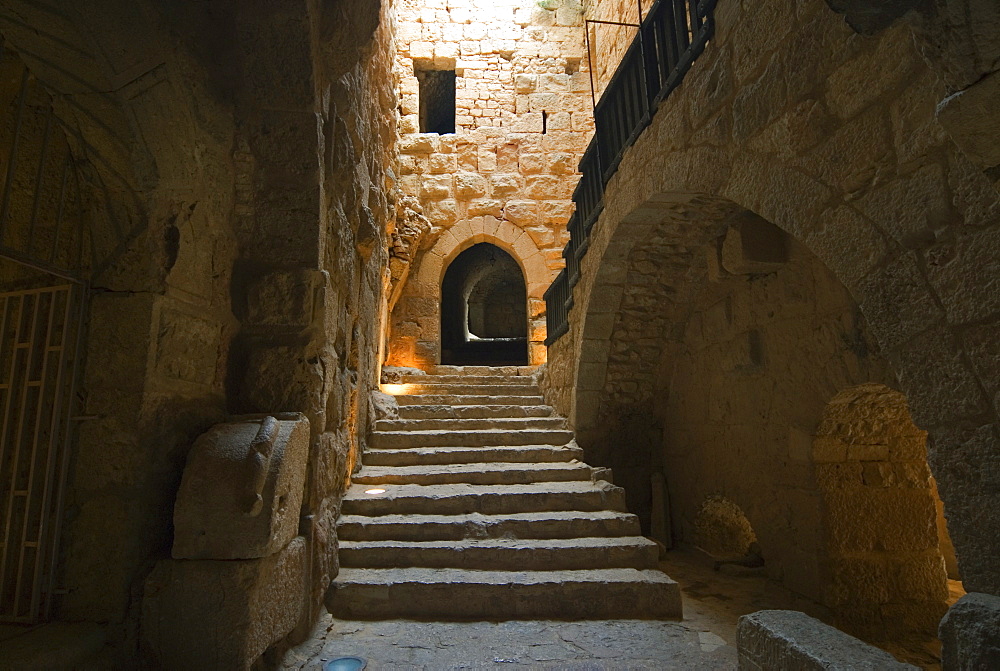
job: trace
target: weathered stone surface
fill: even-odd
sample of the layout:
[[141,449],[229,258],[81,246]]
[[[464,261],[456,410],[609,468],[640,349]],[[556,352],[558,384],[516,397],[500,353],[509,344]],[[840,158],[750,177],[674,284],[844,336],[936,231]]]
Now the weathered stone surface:
[[373,409],[373,416],[376,420],[395,419],[399,418],[399,407],[394,396],[377,391],[372,392],[371,400]]
[[1000,103],[1000,71],[984,78],[968,88],[953,94],[941,101],[937,111],[937,119],[968,157],[984,169],[1000,165],[1000,123],[995,111]]
[[161,560],[145,582],[142,613],[142,649],[148,660],[164,668],[249,669],[266,649],[287,635],[296,624],[306,603],[306,569],[307,551],[305,538],[297,537],[277,553],[261,559],[232,561],[188,560]]
[[775,610],[757,612],[740,618],[737,630],[737,643],[740,671],[759,671],[772,670],[793,671],[848,670],[917,669],[912,665],[900,663],[886,653],[800,612]]
[[[993,470],[986,446],[995,444],[996,387],[989,375],[992,347],[981,342],[997,311],[993,265],[997,236],[995,172],[971,160],[943,128],[947,104],[936,118],[935,103],[950,89],[985,96],[999,52],[982,37],[997,23],[992,3],[964,2],[946,12],[900,13],[871,37],[856,36],[824,2],[768,1],[753,7],[717,4],[714,40],[627,152],[604,192],[603,210],[591,233],[569,317],[568,333],[551,346],[543,384],[547,402],[570,418],[589,462],[608,456],[636,505],[647,505],[649,476],[663,464],[682,537],[689,538],[698,504],[720,491],[742,508],[760,542],[770,575],[818,598],[830,557],[814,549],[821,540],[823,501],[816,486],[843,488],[835,508],[844,515],[854,503],[871,509],[871,528],[854,516],[837,525],[840,540],[886,541],[900,562],[866,563],[854,592],[885,600],[883,575],[893,575],[893,597],[862,617],[880,628],[879,607],[893,622],[932,626],[944,592],[923,552],[934,544],[933,516],[912,505],[928,491],[917,447],[889,442],[809,445],[826,403],[843,391],[870,381],[901,388],[917,425],[939,436],[927,448],[966,583],[993,593],[998,579],[992,541],[995,515],[985,513]],[[748,209],[782,230],[790,239],[788,267],[740,284],[720,260],[734,214]],[[608,37],[602,50],[610,67],[632,36]],[[848,12],[883,11],[882,3],[831,3]],[[895,579],[910,580],[927,608],[910,603]],[[628,10],[624,3],[600,3],[603,12]],[[979,152],[997,144],[984,133]],[[618,447],[625,430],[631,450]],[[649,430],[631,429],[639,417]]]
[[[490,242],[513,254],[525,272],[529,299],[541,303],[543,292],[563,264],[560,250],[566,241],[565,225],[572,210],[570,196],[576,180],[575,169],[593,127],[584,44],[583,9],[577,6],[543,10],[519,4],[479,6],[474,11],[458,6],[433,10],[417,5],[397,6],[398,36],[396,59],[401,105],[399,124],[403,192],[420,200],[424,213],[443,236],[420,251],[412,250],[414,262],[431,280],[396,284],[404,300],[391,302],[393,338],[388,359],[391,364],[430,366],[438,361],[441,262],[453,258],[449,251],[472,242]],[[459,74],[455,94],[456,136],[420,133],[420,95],[431,96],[431,90],[422,90],[413,68],[453,66]],[[529,359],[535,364],[545,361],[544,331],[530,330]],[[430,299],[430,309],[421,309],[407,297]],[[435,258],[433,273],[424,270],[428,255]],[[394,277],[405,272],[401,263],[395,264]]]
[[251,559],[269,556],[287,545],[297,534],[310,442],[309,423],[302,415],[252,419],[215,426],[197,440],[190,452],[174,510],[175,536],[172,555],[175,559]]
[[1000,663],[1000,596],[972,592],[964,596],[951,607],[941,622],[939,632],[942,645],[942,666],[946,669],[983,669],[996,668]]

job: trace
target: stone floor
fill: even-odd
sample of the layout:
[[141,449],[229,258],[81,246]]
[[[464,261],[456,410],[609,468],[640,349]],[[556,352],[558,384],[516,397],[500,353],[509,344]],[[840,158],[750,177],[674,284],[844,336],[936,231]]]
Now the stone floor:
[[[396,620],[373,622],[339,620],[328,616],[320,622],[312,639],[285,654],[282,670],[318,671],[327,660],[342,656],[357,656],[368,660],[367,669],[562,669],[575,671],[688,669],[708,670],[736,668],[735,631],[738,616],[763,609],[796,609],[822,619],[830,619],[827,609],[778,585],[756,570],[726,567],[722,573],[713,571],[709,560],[698,552],[670,552],[660,567],[683,586],[684,620],[679,622],[621,620],[574,622],[535,621],[442,623]],[[890,650],[898,656],[927,669],[937,669],[934,641],[912,643],[908,649]]]
[[[338,656],[354,655],[368,659],[368,669],[562,669],[575,671],[691,669],[695,670],[736,669],[735,629],[738,616],[759,610],[776,608],[800,610],[820,619],[830,619],[827,609],[770,581],[757,570],[729,569],[716,573],[702,554],[673,551],[660,566],[683,586],[684,618],[681,622],[632,621],[555,622],[551,621],[443,623],[395,620],[379,622],[345,621],[327,616],[319,623],[312,638],[285,654],[281,670],[319,671],[325,661]],[[115,657],[109,648],[100,649],[105,637],[97,625],[55,623],[37,627],[0,626],[0,669],[68,668],[97,671],[117,667],[107,661]],[[937,641],[914,641],[889,651],[899,658],[929,670],[937,670]],[[962,595],[960,584],[953,581],[951,603]]]

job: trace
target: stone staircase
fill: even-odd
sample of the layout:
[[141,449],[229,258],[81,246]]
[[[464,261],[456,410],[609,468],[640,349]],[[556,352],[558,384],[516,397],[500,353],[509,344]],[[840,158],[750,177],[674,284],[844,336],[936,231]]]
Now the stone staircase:
[[341,570],[327,596],[327,608],[338,617],[365,619],[407,618],[445,620],[680,618],[681,612],[680,586],[657,569],[657,544],[641,536],[637,517],[626,512],[623,490],[595,476],[600,473],[580,461],[582,454],[564,420],[545,404],[527,369],[438,366],[432,374],[404,376],[398,419],[378,420],[361,468],[345,497],[338,526]]

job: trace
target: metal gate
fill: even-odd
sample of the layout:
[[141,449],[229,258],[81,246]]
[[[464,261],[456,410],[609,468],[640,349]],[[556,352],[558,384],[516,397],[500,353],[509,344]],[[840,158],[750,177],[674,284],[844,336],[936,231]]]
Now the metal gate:
[[62,502],[71,438],[71,427],[88,273],[85,250],[89,249],[89,232],[84,226],[80,181],[72,151],[55,115],[50,95],[28,70],[22,59],[0,39],[0,197],[0,622],[35,623],[50,616],[58,556]]
[[10,622],[35,622],[50,609],[57,552],[62,489],[67,463],[67,452],[77,338],[78,286],[67,285],[0,294],[0,478],[0,615],[0,619]]

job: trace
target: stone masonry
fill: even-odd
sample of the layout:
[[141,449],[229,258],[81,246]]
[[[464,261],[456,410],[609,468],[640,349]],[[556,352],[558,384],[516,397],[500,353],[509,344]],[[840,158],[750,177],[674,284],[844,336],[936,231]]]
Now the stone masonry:
[[529,369],[440,366],[429,374],[404,374],[391,387],[399,407],[390,406],[375,426],[363,464],[345,497],[338,530],[342,568],[326,600],[329,612],[354,619],[431,618],[439,620],[670,618],[681,616],[680,587],[656,568],[658,549],[654,542],[639,536],[636,516],[624,512],[623,490],[604,480],[608,472],[587,467],[564,421],[545,406]]
[[[583,12],[579,0],[556,0],[544,3],[514,0],[460,2],[456,0],[403,1],[398,4],[398,46],[395,70],[399,83],[399,183],[403,193],[417,199],[432,228],[422,243],[411,275],[421,275],[427,279],[407,283],[392,315],[389,360],[390,365],[432,365],[437,362],[441,276],[454,256],[476,242],[493,242],[512,254],[525,272],[528,294],[530,358],[535,365],[545,361],[543,293],[563,263],[561,254],[568,237],[564,227],[572,211],[570,198],[577,180],[577,165],[593,131],[589,82],[584,55]],[[419,82],[416,72],[421,69],[454,69],[457,75],[455,135],[419,133]],[[429,275],[421,266],[433,265]]]

